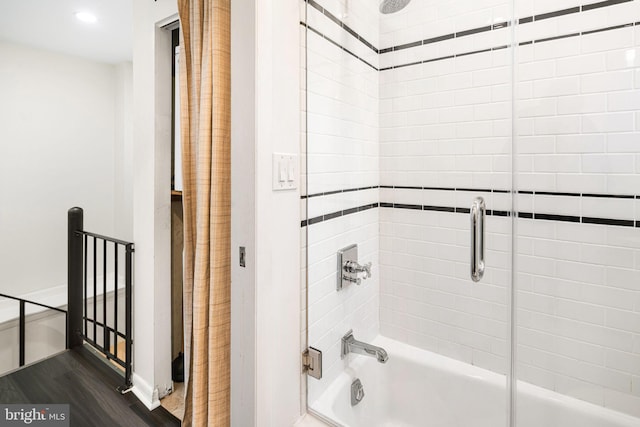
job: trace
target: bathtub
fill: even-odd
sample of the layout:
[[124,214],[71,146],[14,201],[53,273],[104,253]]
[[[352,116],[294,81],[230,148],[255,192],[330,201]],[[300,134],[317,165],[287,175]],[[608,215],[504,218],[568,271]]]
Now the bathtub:
[[[372,358],[351,354],[348,367],[310,407],[310,412],[333,425],[355,427],[498,427],[507,425],[507,396],[504,376],[380,336],[371,342],[386,349],[389,354],[389,361],[383,365]],[[547,390],[527,383],[518,382],[517,427],[640,427],[640,419]],[[350,394],[351,382],[358,377],[364,386],[365,397],[357,406],[351,406]]]

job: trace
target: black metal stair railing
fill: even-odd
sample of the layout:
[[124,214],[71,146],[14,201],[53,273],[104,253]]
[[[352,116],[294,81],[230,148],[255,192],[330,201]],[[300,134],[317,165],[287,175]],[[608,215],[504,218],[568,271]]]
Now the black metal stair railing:
[[[124,368],[124,385],[118,388],[123,394],[132,387],[132,279],[134,244],[126,241],[93,233],[83,230],[83,209],[75,207],[68,211],[68,309],[67,336],[68,348],[73,348],[88,343],[107,358]],[[124,328],[119,327],[118,320],[121,308],[118,303],[119,281],[122,266],[119,260],[121,253],[124,258]],[[108,272],[113,274],[113,310],[108,309]],[[124,343],[124,358],[119,350],[119,343]],[[101,309],[98,309],[99,302],[98,297],[100,291],[102,296]],[[107,269],[110,261],[112,269]],[[108,322],[110,314],[113,322]]]
[[19,340],[19,367],[23,367],[25,363],[26,347],[25,349],[26,333],[26,305],[28,304],[62,313],[65,315],[65,324],[68,325],[68,316],[67,311],[60,308],[51,306],[17,297],[12,296],[0,293],[0,298],[4,298],[20,302],[19,303],[19,316],[18,320]]
[[[124,384],[117,389],[123,394],[132,387],[132,279],[134,243],[89,232],[83,229],[83,209],[75,207],[68,211],[68,285],[67,310],[9,295],[0,294],[0,298],[6,298],[19,302],[19,367],[25,366],[25,348],[26,308],[28,304],[65,314],[66,348],[71,349],[81,346],[86,342],[109,359],[124,369]],[[108,272],[113,275],[113,306],[110,312],[113,321],[109,322],[108,305],[108,297],[110,290],[107,285]],[[119,279],[121,270],[124,270],[124,308],[119,305]],[[120,310],[124,310],[124,326],[119,325]],[[98,310],[98,291],[101,291],[101,314]],[[98,273],[101,269],[101,289],[98,288]],[[120,342],[124,344],[123,358],[119,349]],[[109,250],[112,255],[109,269]],[[118,261],[122,253],[123,262]],[[93,306],[89,310],[89,300]]]

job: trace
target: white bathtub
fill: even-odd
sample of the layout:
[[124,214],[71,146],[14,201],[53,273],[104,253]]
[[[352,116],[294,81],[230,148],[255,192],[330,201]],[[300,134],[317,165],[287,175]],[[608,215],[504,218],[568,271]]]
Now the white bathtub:
[[[504,376],[423,350],[381,336],[371,342],[386,349],[389,354],[389,361],[383,365],[372,358],[356,355],[350,355],[349,368],[334,381],[320,398],[310,404],[310,411],[337,426],[360,427],[501,427],[507,425],[507,396]],[[517,427],[640,427],[640,419],[636,418],[525,383],[518,382]],[[357,405],[352,407],[350,401],[351,382],[358,377],[364,386],[365,398]]]

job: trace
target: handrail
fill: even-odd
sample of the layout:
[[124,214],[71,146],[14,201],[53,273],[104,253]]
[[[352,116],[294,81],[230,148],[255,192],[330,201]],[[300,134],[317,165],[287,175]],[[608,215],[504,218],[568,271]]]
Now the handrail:
[[65,314],[65,331],[68,327],[68,312],[59,308],[50,306],[21,298],[0,293],[0,298],[4,298],[17,301],[19,302],[19,319],[18,317],[19,325],[19,367],[25,366],[25,358],[26,348],[25,344],[26,340],[26,324],[25,320],[26,316],[26,304],[30,304],[59,312]]
[[39,303],[29,300],[22,298],[12,296],[0,293],[0,298],[5,298],[18,301],[23,301],[29,304],[30,304],[42,307],[48,309],[57,311],[63,313],[67,314],[67,310],[65,310],[55,307],[49,306],[45,304]]
[[116,243],[125,246],[132,246],[135,244],[134,243],[115,238],[110,237],[90,232],[82,230],[75,230],[76,234],[83,235],[91,237],[93,237],[113,243]]

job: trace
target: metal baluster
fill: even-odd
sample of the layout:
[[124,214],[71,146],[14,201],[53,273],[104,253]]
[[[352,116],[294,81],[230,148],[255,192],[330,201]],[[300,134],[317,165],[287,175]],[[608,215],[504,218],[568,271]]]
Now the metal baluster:
[[108,356],[109,349],[108,347],[107,310],[107,241],[103,239],[103,347]]
[[124,392],[131,387],[132,369],[132,257],[134,249],[132,244],[127,244],[126,249],[125,274],[125,290],[126,294],[125,301],[125,326],[126,330],[125,335],[125,385],[121,392]]
[[84,329],[83,336],[86,337],[88,333],[88,281],[87,273],[88,269],[88,236],[84,234],[84,296],[84,311],[83,315],[84,319]]
[[97,246],[96,237],[93,237],[93,299],[93,341],[97,346]]
[[116,359],[119,359],[118,352],[118,272],[118,243],[114,241],[114,352]]
[[20,299],[19,304],[19,366],[21,367],[25,365],[25,301]]

